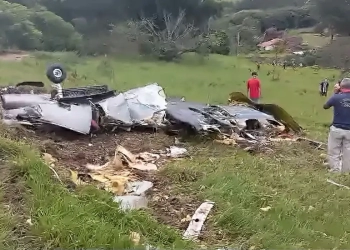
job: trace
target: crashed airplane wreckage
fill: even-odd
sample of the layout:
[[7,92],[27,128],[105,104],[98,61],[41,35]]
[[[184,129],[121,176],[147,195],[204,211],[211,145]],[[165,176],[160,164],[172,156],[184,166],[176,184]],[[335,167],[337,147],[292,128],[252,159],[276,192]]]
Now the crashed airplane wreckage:
[[293,131],[297,133],[301,132],[301,128],[286,111],[276,105],[270,104],[253,104],[243,93],[235,92],[231,94],[228,105],[207,105],[199,103],[185,101],[179,98],[166,98],[163,88],[155,83],[120,93],[108,89],[107,85],[63,89],[61,83],[66,79],[66,73],[61,65],[57,64],[48,67],[47,76],[53,84],[53,91],[49,94],[19,93],[15,90],[22,86],[29,85],[43,88],[44,83],[36,82],[27,82],[21,83],[14,87],[3,88],[1,92],[2,118],[5,124],[19,124],[35,128],[45,125],[57,126],[83,134],[89,134],[96,131],[113,131],[117,128],[128,130],[138,127],[166,128],[167,130],[186,129],[199,133],[219,133],[227,135],[237,135],[252,139],[269,130],[289,132]]

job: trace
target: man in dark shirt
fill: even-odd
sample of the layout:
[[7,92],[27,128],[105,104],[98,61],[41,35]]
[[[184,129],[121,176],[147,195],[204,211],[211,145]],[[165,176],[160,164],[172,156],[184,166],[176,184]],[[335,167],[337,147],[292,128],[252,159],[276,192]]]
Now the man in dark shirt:
[[325,80],[321,82],[320,85],[320,95],[323,96],[327,96],[329,84],[328,79],[323,79]]
[[330,129],[328,140],[328,159],[330,167],[331,172],[350,172],[350,78],[345,78],[341,81],[340,85],[336,85],[334,90],[335,94],[323,105],[324,109],[328,109],[333,106],[333,120],[332,125]]

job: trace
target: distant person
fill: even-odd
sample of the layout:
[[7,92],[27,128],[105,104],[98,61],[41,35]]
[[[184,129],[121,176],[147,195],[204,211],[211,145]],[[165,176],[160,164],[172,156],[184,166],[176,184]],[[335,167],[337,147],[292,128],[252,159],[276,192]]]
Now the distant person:
[[287,62],[285,60],[283,63],[283,68],[285,71],[287,64]]
[[257,71],[260,71],[260,68],[261,66],[259,62],[257,62],[256,65]]
[[329,85],[328,79],[324,79],[320,84],[320,89],[319,89],[321,97],[322,96],[327,96]]
[[256,103],[258,103],[260,102],[261,94],[261,85],[260,80],[256,77],[258,77],[258,74],[256,72],[252,72],[252,76],[247,82],[247,95],[249,96],[250,100]]
[[292,66],[293,70],[296,70],[296,64],[294,58],[292,61]]
[[334,92],[335,94],[324,104],[323,108],[326,109],[333,107],[333,120],[332,124],[330,128],[328,139],[328,160],[330,168],[330,172],[350,172],[350,104],[350,78],[344,78],[339,85],[337,84],[335,85]]

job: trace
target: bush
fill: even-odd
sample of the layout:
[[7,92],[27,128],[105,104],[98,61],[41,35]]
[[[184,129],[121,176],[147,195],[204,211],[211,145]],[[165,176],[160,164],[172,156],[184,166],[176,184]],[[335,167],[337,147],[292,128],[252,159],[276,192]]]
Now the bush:
[[224,31],[211,31],[209,42],[210,53],[214,54],[229,55],[230,51],[230,40],[226,32]]
[[304,66],[312,66],[316,65],[317,57],[316,55],[308,54],[306,54],[303,58],[302,62]]
[[288,66],[292,66],[293,62],[293,60],[295,64],[298,65],[302,64],[304,66],[312,66],[316,65],[317,57],[318,59],[317,55],[311,53],[307,53],[303,55],[289,55],[285,57],[284,56],[284,61],[286,61],[286,65]]

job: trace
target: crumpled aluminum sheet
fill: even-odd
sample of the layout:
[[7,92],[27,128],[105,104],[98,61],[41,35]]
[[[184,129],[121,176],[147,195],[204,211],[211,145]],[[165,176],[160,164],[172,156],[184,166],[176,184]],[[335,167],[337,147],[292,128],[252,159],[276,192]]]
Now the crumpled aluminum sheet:
[[109,120],[115,120],[117,124],[122,122],[123,126],[144,125],[161,125],[162,122],[165,115],[165,111],[167,107],[164,90],[156,83],[129,90],[114,97],[109,98],[98,103],[105,113]]

